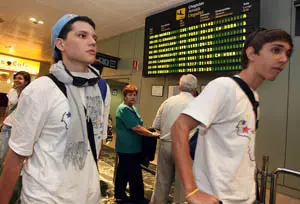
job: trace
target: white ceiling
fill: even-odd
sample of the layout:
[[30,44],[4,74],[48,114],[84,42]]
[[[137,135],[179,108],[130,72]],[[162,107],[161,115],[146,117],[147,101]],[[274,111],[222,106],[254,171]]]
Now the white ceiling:
[[[67,13],[72,13],[80,15],[85,15],[90,17],[96,22],[96,32],[99,40],[104,39],[138,28],[144,27],[145,17],[157,11],[177,4],[183,2],[183,0],[95,0],[0,0],[0,17],[5,21],[1,23],[0,18],[0,53],[8,54],[33,59],[51,62],[51,48],[50,44],[51,32],[51,28],[60,17]],[[29,21],[30,16],[40,20],[44,21],[44,25],[34,24]]]

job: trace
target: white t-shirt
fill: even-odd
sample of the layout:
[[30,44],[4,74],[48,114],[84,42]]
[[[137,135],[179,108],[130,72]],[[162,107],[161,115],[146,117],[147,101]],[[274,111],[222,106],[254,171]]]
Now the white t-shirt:
[[190,93],[186,92],[180,92],[180,94],[171,97],[164,101],[158,110],[154,121],[152,127],[158,129],[159,129],[161,134],[160,139],[166,141],[172,141],[170,132],[173,124],[180,114],[185,108],[189,102],[191,102],[194,98]]
[[18,154],[28,157],[24,166],[22,195],[21,196],[22,203],[29,204],[33,203],[88,204],[100,204],[100,186],[97,168],[90,147],[84,166],[82,170],[77,170],[71,165],[66,169],[62,161],[63,160],[67,137],[66,125],[70,122],[68,117],[64,117],[65,113],[69,112],[70,108],[67,99],[62,92],[52,80],[48,77],[40,77],[32,82],[21,94],[14,118],[11,137],[9,141],[10,148]]
[[[231,204],[252,203],[255,199],[255,171],[256,167],[254,154],[255,144],[255,116],[252,105],[247,96],[235,81],[228,77],[220,77],[210,82],[199,96],[192,101],[183,112],[200,122],[206,127],[198,137],[193,170],[197,185],[200,190],[207,193],[216,195],[225,204]],[[258,94],[254,92],[257,102],[258,100]]]
[[[18,102],[18,94],[16,89],[12,88],[13,89],[10,89],[7,95],[8,100],[8,104],[9,110],[15,106]],[[14,111],[7,115],[7,116],[3,122],[4,124],[8,126],[12,126],[12,119],[14,116],[14,112],[16,111]]]
[[9,105],[16,105],[18,102],[18,94],[16,89],[12,88],[11,88],[8,93],[7,96],[9,101]]

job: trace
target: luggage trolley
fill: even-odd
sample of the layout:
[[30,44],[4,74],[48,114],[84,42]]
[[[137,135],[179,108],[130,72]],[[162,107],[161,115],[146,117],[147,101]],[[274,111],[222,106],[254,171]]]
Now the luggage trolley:
[[269,157],[267,156],[263,156],[263,161],[262,170],[257,170],[256,179],[257,182],[259,173],[261,176],[261,183],[259,197],[257,201],[254,203],[266,204],[266,202],[265,202],[268,177],[270,177],[270,197],[269,204],[276,204],[276,200],[277,182],[278,178],[280,174],[284,174],[291,175],[298,177],[300,177],[300,172],[294,170],[283,168],[278,168],[271,172],[268,172],[268,167]]

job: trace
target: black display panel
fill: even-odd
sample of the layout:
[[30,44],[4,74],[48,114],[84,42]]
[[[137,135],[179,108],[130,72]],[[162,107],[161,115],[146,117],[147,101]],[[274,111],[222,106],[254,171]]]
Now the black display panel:
[[183,73],[192,73],[222,71],[235,71],[241,69],[240,62],[241,51],[247,35],[259,27],[259,22],[260,4],[259,0],[197,0],[150,16],[146,18],[144,51],[143,72],[143,76],[152,76]]
[[120,59],[121,58],[119,58],[112,56],[108,55],[98,52],[97,51],[96,58],[96,59],[100,60],[106,68],[107,67],[114,69],[117,69],[118,63]]

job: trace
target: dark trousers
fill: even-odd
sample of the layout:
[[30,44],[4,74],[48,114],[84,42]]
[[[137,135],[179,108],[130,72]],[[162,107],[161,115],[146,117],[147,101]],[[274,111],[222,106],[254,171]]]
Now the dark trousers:
[[118,163],[116,176],[115,183],[115,198],[118,199],[124,199],[127,197],[125,193],[126,187],[128,182],[129,182],[130,194],[130,198],[134,201],[140,201],[144,199],[144,187],[141,168],[140,165],[140,153],[126,154],[128,153],[118,153],[119,159],[119,163]]

